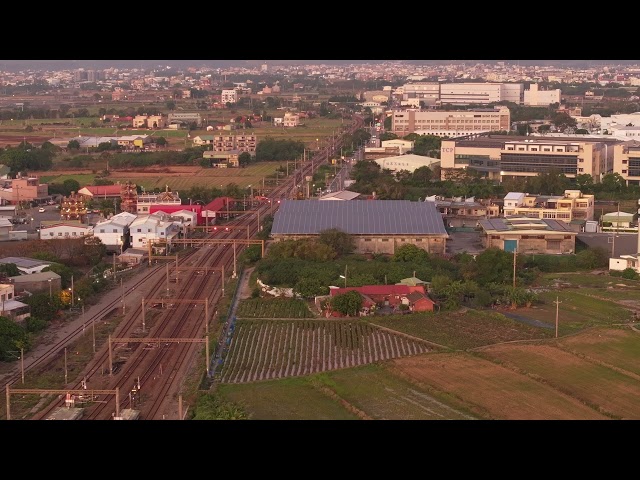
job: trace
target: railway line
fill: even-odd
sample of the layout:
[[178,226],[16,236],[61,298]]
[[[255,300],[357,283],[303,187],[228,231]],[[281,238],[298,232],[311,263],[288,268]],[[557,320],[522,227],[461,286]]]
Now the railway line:
[[[199,343],[218,344],[217,339],[229,335],[229,322],[210,331],[210,337],[205,335],[211,320],[193,304],[174,301],[173,305],[154,317],[154,321],[146,333],[142,331],[143,305],[137,306],[124,317],[114,332],[112,338],[135,339],[137,341],[103,345],[77,380],[64,386],[68,390],[88,389],[101,391],[118,389],[121,393],[119,408],[134,407],[140,411],[140,419],[175,418],[173,411],[175,397],[194,358],[202,351]],[[285,182],[271,190],[265,201],[225,225],[243,227],[209,234],[204,238],[228,239],[230,245],[234,241],[254,236],[261,229],[255,217],[264,217],[277,211],[277,200],[285,198],[296,189],[297,174],[303,178],[328,160],[337,149],[346,133],[352,133],[363,125],[362,117],[354,117],[353,124],[315,154],[312,162],[306,162]],[[221,296],[223,278],[212,270],[210,275],[191,276],[191,281],[177,282],[172,296],[164,289],[166,280],[161,273],[163,265],[152,266],[144,283],[151,282],[151,298],[166,298],[169,306],[172,298],[178,300],[207,300],[214,309]],[[204,246],[179,257],[182,265],[202,268],[223,266],[227,272],[235,271],[236,254],[244,250],[242,243],[236,251],[234,243],[234,253],[224,245]],[[115,396],[109,395],[102,398],[93,398],[85,408],[84,419],[109,420],[116,410]],[[82,325],[48,349],[37,361],[32,362],[28,369],[40,368],[60,353],[63,347],[77,339],[85,331]],[[61,398],[56,398],[34,415],[32,419],[45,419],[64,402]],[[115,299],[88,320],[107,315],[121,303]],[[122,351],[129,354],[123,362],[116,362],[117,368],[112,372],[113,364],[110,360],[111,347],[120,356]],[[10,385],[19,381],[20,375],[15,373],[6,383]],[[109,374],[105,375],[105,365],[109,365]],[[157,339],[173,339],[169,343]],[[179,270],[172,266],[177,277]]]

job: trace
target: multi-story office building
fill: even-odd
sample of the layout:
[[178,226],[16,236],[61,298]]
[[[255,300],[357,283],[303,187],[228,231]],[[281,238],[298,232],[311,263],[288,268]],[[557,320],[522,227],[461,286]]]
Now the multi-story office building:
[[481,109],[454,111],[393,111],[392,116],[392,132],[402,138],[411,133],[416,133],[422,135],[435,135],[443,137],[455,137],[472,135],[494,131],[510,131],[510,110],[506,107],[498,107],[491,109]]
[[449,104],[458,105],[481,104],[488,104],[503,101],[507,101],[519,104],[523,104],[524,85],[515,83],[448,83],[440,85],[440,96],[439,101],[441,105]]
[[538,137],[519,137],[499,135],[489,135],[484,137],[451,139],[443,140],[441,144],[441,178],[448,178],[451,173],[456,170],[469,168],[477,171],[487,178],[500,181],[510,177],[536,176],[541,173],[546,173],[554,170],[563,173],[570,179],[582,174],[592,175],[594,182],[599,182],[604,175],[613,171],[614,145],[621,142],[615,139],[605,139],[589,140],[577,137],[563,139]]
[[428,82],[417,82],[403,85],[401,88],[402,92],[402,101],[408,102],[416,98],[427,106],[450,104],[456,105],[485,104],[507,101],[522,105],[524,98],[524,84],[518,83],[450,83]]
[[613,148],[613,171],[620,174],[624,179],[627,185],[640,185],[640,142],[633,140],[615,145]]

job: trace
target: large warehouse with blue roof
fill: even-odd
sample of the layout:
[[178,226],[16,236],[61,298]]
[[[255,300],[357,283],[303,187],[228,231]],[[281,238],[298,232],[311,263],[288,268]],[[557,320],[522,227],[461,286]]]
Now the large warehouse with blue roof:
[[448,237],[441,214],[437,210],[433,202],[416,202],[400,200],[382,200],[339,202],[326,202],[314,200],[284,200],[275,214],[270,237],[276,241],[317,237],[322,231],[335,228],[350,234],[354,237],[357,253],[375,253],[394,254],[398,247],[407,244],[412,244],[430,253],[442,254],[446,253],[446,241]]

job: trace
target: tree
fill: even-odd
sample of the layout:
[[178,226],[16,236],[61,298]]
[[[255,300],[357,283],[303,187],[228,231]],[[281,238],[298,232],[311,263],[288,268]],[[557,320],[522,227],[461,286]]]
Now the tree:
[[251,154],[248,152],[244,152],[239,155],[238,160],[239,164],[241,167],[245,167],[251,162],[252,158]]
[[294,287],[294,291],[300,295],[305,298],[309,298],[321,295],[326,295],[329,293],[329,289],[327,285],[322,282],[318,278],[314,277],[305,276],[305,277],[300,278]]
[[352,253],[355,248],[355,242],[352,236],[347,233],[335,228],[322,230],[319,235],[318,241],[332,248],[340,256]]
[[72,192],[78,192],[80,188],[80,185],[78,181],[74,179],[66,179],[63,183],[63,187],[65,194],[65,196],[69,196]]
[[157,145],[164,146],[167,144],[167,140],[163,137],[157,137],[156,139],[155,137],[155,142]]
[[48,322],[54,319],[58,311],[62,308],[62,303],[58,294],[54,295],[50,298],[48,292],[44,293],[40,293],[34,294],[24,300],[24,303],[30,305],[31,315]]
[[0,361],[10,361],[19,358],[19,352],[21,347],[28,351],[31,345],[28,334],[22,327],[9,318],[0,315]]
[[392,258],[396,262],[424,263],[428,262],[429,255],[426,251],[412,244],[405,244],[397,248]]
[[331,305],[333,309],[345,315],[356,316],[362,307],[363,299],[359,292],[355,291],[350,291],[343,294],[339,294],[334,296],[331,301]]
[[566,113],[560,112],[553,116],[551,120],[558,130],[562,132],[568,128],[575,128],[577,124],[577,120],[572,117]]
[[79,150],[80,148],[80,143],[76,140],[70,140],[67,146],[68,151],[69,150]]
[[174,110],[175,110],[176,105],[174,101],[172,100],[167,100],[165,104],[168,109],[173,111]]
[[16,264],[12,263],[2,263],[4,264],[0,264],[0,273],[4,273],[5,275],[9,277],[16,276],[20,275],[21,273]]

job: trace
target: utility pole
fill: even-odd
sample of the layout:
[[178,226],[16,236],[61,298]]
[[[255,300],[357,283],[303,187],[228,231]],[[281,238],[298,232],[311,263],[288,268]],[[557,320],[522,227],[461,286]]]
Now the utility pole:
[[68,378],[67,359],[67,349],[65,346],[64,353],[64,361],[65,379],[65,386],[68,382]]
[[552,302],[556,304],[556,311],[555,330],[555,338],[558,338],[558,328],[559,308],[559,304],[563,302],[561,302],[559,301],[559,297],[557,295],[556,301]]
[[123,315],[125,314],[125,310],[124,291],[123,280],[121,277],[121,298],[123,313],[122,311]]
[[22,384],[24,384],[24,349],[25,348],[21,347],[21,374]]
[[[95,317],[92,317],[92,333],[93,349],[93,353],[96,353],[96,349],[95,330]],[[83,307],[83,316],[84,314],[84,305]]]
[[516,267],[517,245],[515,250],[514,248],[513,263],[513,288],[516,288]]

